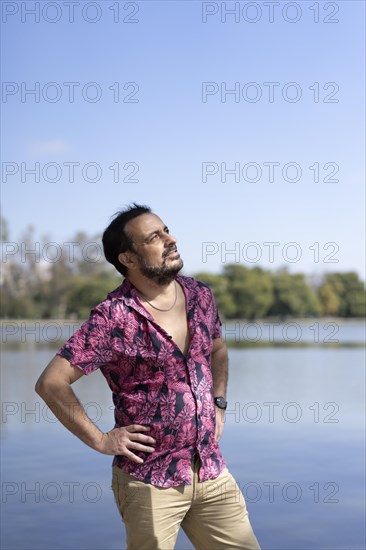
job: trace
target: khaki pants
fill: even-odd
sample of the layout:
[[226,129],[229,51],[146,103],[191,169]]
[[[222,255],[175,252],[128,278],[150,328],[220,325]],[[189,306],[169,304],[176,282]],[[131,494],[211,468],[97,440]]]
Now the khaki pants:
[[197,550],[229,550],[233,549],[250,550],[261,550],[251,527],[243,495],[233,477],[226,467],[216,479],[199,483],[198,478],[199,457],[192,461],[192,485],[184,485],[168,488],[157,487],[137,480],[117,467],[113,467],[112,487],[117,505],[125,525],[128,550],[173,550],[180,526]]

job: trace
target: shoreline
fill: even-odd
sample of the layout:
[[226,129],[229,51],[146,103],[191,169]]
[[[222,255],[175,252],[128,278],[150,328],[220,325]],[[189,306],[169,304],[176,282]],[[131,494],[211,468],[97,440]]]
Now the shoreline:
[[[315,322],[337,322],[346,324],[351,322],[353,323],[366,324],[366,317],[361,318],[359,317],[345,317],[347,318],[339,317],[290,317],[283,319],[276,317],[266,317],[252,320],[244,318],[226,319],[222,318],[222,324],[237,323],[243,323],[243,322],[251,324],[256,323],[268,323],[269,321],[276,322],[283,324],[294,322],[300,322],[304,323]],[[61,318],[43,319],[33,318],[35,319],[13,318],[0,318],[0,326],[6,323],[21,323],[26,324],[37,323],[45,325],[55,323],[62,323],[66,325],[75,324],[81,325],[86,319],[67,319]]]

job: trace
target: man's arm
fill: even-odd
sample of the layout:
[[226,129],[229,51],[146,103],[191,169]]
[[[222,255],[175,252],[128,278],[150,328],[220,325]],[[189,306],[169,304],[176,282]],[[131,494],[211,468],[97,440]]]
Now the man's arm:
[[73,365],[65,359],[56,355],[43,372],[36,383],[35,390],[42,398],[58,419],[65,427],[87,445],[103,454],[122,455],[137,463],[143,463],[142,459],[129,450],[132,449],[147,452],[153,452],[155,448],[145,445],[155,443],[155,439],[138,432],[149,431],[149,427],[138,425],[133,425],[121,428],[116,428],[107,433],[103,433],[89,418],[70,385],[83,376],[83,371]]
[[[221,337],[213,340],[213,347],[211,357],[211,368],[213,380],[213,391],[215,397],[221,396],[226,398],[227,385],[228,379],[228,354],[226,346]],[[218,442],[221,438],[224,426],[224,410],[216,406],[215,405],[216,413],[216,424],[215,437]]]

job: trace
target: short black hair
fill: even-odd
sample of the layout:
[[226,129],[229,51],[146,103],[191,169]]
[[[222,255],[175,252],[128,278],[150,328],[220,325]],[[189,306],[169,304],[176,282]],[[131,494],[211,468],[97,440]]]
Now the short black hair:
[[133,243],[130,236],[125,230],[125,226],[127,222],[143,214],[153,212],[149,206],[133,203],[124,209],[114,214],[115,217],[108,227],[104,231],[102,239],[103,247],[105,256],[108,262],[112,264],[122,275],[127,276],[128,270],[118,259],[118,255],[129,250],[134,250]]

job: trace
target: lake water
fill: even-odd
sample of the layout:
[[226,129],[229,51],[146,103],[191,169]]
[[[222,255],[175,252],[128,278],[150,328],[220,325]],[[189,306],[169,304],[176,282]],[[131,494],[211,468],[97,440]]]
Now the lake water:
[[[286,336],[286,347],[255,347],[229,350],[230,368],[228,395],[229,404],[221,447],[224,456],[246,499],[253,527],[263,550],[365,550],[365,372],[364,323],[339,323],[336,344],[326,341],[331,331],[324,321],[317,321],[321,329],[319,342],[314,336],[313,322],[301,323],[301,342],[307,343],[308,347],[298,347],[299,339],[289,346],[296,327],[283,325],[274,327]],[[1,377],[2,389],[2,515],[1,549],[5,550],[78,549],[108,550],[125,548],[124,530],[110,489],[112,457],[99,454],[83,444],[58,423],[46,406],[34,392],[35,381],[58,347],[48,340],[25,338],[22,344],[21,331],[9,337],[9,325],[4,328],[8,337],[3,342]],[[113,409],[110,391],[100,371],[79,380],[73,387],[92,419],[105,431],[113,428]],[[175,550],[187,550],[193,547],[181,531]],[[238,331],[234,323],[228,328]],[[250,341],[255,334],[247,332]]]

